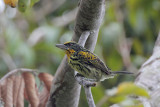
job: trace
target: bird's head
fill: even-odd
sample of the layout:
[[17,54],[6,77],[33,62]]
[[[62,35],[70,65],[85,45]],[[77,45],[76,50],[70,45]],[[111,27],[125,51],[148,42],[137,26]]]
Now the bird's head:
[[66,54],[68,55],[69,54],[73,54],[71,53],[77,52],[83,50],[83,47],[76,43],[77,42],[69,41],[71,42],[67,42],[63,44],[56,44],[56,47],[61,48],[59,49],[65,50]]

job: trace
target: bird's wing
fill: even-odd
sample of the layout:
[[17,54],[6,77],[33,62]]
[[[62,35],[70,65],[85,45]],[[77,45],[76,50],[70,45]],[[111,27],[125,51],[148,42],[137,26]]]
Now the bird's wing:
[[78,56],[80,60],[81,63],[86,64],[93,67],[97,69],[100,69],[101,71],[107,73],[105,74],[109,74],[110,69],[107,67],[99,57],[89,51],[83,52],[85,51],[80,51],[78,54]]

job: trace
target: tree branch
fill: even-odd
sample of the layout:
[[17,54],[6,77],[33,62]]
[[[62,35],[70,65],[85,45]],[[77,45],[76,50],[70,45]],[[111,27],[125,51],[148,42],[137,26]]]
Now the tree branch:
[[85,92],[89,106],[90,107],[96,107],[94,101],[91,90],[91,89],[90,85],[89,87],[84,87],[85,91]]
[[[65,56],[62,61],[56,72],[55,77],[53,80],[51,89],[50,93],[50,97],[47,103],[47,107],[76,107],[78,106],[80,93],[81,87],[76,81],[74,77],[74,73],[70,66],[69,66],[67,61],[67,57]],[[83,32],[88,31],[90,32],[90,34],[88,38],[86,43],[84,43],[86,48],[90,49],[93,53],[93,51],[95,47],[98,35],[98,33],[105,11],[105,0],[81,0],[79,7],[78,14],[77,13],[75,28],[74,33],[75,31],[73,38],[72,36],[72,40],[77,42],[81,36]]]
[[75,78],[79,84],[80,84],[84,87],[86,96],[87,98],[88,103],[89,107],[96,107],[94,101],[91,90],[91,87],[95,87],[96,85],[96,83],[94,82],[89,81],[85,80],[85,77],[80,76],[76,75]]
[[[84,85],[83,86],[85,90],[85,92],[89,106],[90,107],[95,107],[94,99],[93,99],[91,91],[91,87],[94,86],[92,87],[96,86],[96,83],[94,82],[87,81],[83,78],[85,77],[78,76],[75,76],[75,78],[80,85]],[[84,48],[87,39],[90,33],[89,31],[84,31],[86,32],[83,32],[80,38],[78,43],[82,45],[80,46],[83,46]]]
[[152,56],[142,65],[139,71],[140,71],[140,73],[137,78],[136,77],[135,84],[136,84],[140,86],[145,88],[147,90],[151,97],[150,99],[140,98],[141,102],[142,100],[143,105],[148,104],[148,106],[150,105],[152,107],[159,107],[160,105],[160,101],[157,99],[160,99],[160,81],[159,83],[160,79],[160,33],[159,31],[159,35],[156,42],[154,47]]
[[78,8],[76,8],[66,13],[61,16],[55,17],[57,18],[52,19],[52,24],[58,26],[60,26],[61,27],[66,25],[75,20],[76,16],[75,18],[75,14],[77,13]]
[[90,34],[90,32],[88,31],[84,31],[86,32],[83,32],[79,40],[78,44],[79,44],[84,47],[87,40]]

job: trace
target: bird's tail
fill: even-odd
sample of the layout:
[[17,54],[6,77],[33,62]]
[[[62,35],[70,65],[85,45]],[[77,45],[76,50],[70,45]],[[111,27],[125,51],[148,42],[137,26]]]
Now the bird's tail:
[[110,73],[113,74],[118,74],[122,75],[129,74],[133,74],[135,73],[124,71],[114,71]]

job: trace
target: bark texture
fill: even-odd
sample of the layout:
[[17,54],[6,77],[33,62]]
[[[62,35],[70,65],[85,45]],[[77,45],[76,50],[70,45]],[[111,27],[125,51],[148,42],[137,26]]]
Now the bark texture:
[[[77,107],[78,105],[81,87],[76,81],[74,77],[74,73],[75,74],[73,69],[71,69],[67,62],[67,57],[65,56],[62,61],[56,72],[54,80],[53,80],[51,89],[50,93],[50,97],[47,103],[47,107]],[[75,28],[75,32],[73,36],[72,40],[77,42],[83,32],[88,31],[90,32],[89,38],[87,40],[85,47],[93,51],[95,47],[98,35],[98,32],[103,19],[103,17],[105,13],[105,0],[81,0],[79,5],[79,9],[77,14]]]
[[160,33],[159,31],[159,35],[156,42],[154,47],[152,56],[142,65],[139,71],[140,71],[140,73],[135,82],[138,85],[145,88],[148,92],[151,98],[150,99],[140,98],[140,100],[144,103],[142,104],[146,107],[160,107]]

